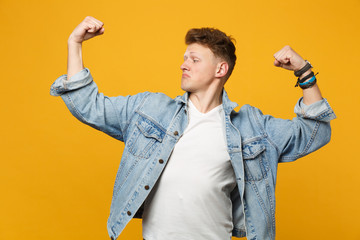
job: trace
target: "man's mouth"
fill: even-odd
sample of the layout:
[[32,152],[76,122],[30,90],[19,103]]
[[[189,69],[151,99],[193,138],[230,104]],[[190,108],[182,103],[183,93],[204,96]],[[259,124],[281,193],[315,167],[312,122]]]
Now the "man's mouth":
[[187,74],[183,73],[182,76],[182,78],[189,78],[191,77]]

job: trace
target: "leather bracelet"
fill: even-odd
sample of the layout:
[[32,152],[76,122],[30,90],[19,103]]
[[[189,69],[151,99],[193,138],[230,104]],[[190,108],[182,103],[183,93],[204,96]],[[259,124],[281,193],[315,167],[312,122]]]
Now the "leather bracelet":
[[299,70],[295,71],[294,70],[294,75],[297,77],[299,77],[308,70],[313,67],[310,63],[309,61],[305,60],[306,64],[304,67]]
[[295,87],[299,86],[299,84],[304,82],[308,79],[314,76],[314,72],[311,72],[311,73],[307,75],[301,79],[300,80],[300,76],[298,79],[296,83]]
[[307,75],[301,79],[300,80],[300,76],[298,79],[299,83],[303,83],[304,82],[308,79],[314,76],[314,72],[312,70],[311,73]]
[[305,83],[299,84],[300,88],[305,89],[309,88],[316,84],[317,79],[316,78],[314,75],[309,81]]

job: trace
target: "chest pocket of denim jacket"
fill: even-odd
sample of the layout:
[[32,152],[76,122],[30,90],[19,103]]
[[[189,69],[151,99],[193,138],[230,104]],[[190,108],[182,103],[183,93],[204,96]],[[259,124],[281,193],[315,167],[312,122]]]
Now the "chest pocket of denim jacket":
[[244,163],[245,177],[245,181],[259,181],[266,177],[268,173],[269,167],[267,160],[264,153],[265,149],[265,146],[258,140],[243,144],[242,148]]
[[129,152],[135,156],[143,158],[149,158],[156,148],[158,147],[165,135],[165,132],[162,130],[150,120],[140,116],[139,120],[136,124],[136,126],[131,137],[130,138],[127,143],[129,150]]

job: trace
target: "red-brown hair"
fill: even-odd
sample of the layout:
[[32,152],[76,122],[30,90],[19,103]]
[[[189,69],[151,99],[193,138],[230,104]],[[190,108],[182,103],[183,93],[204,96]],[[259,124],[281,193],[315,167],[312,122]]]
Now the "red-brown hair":
[[235,39],[230,36],[228,36],[223,32],[217,29],[213,28],[193,28],[188,31],[185,37],[185,43],[188,45],[193,43],[197,43],[203,45],[207,47],[212,51],[215,56],[220,58],[228,63],[229,67],[228,71],[225,77],[225,81],[229,78],[234,68],[236,60],[235,50],[236,50],[234,43]]

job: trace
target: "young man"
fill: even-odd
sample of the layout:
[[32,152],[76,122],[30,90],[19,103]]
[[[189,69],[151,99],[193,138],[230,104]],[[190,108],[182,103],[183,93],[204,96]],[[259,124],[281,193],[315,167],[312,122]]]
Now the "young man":
[[185,91],[185,95],[172,99],[163,94],[146,92],[130,96],[107,97],[100,93],[89,71],[82,63],[81,46],[83,41],[104,33],[103,23],[92,17],[86,17],[84,21],[78,25],[68,39],[68,74],[60,76],[51,87],[51,94],[56,96],[60,95],[73,115],[83,122],[125,143],[125,147],[115,183],[108,227],[109,236],[115,240],[133,217],[143,218],[143,236],[146,240],[183,239],[210,240],[229,239],[233,236],[251,239],[275,239],[275,187],[278,162],[286,162],[293,161],[318,149],[330,141],[330,127],[329,121],[336,118],[326,99],[322,98],[310,65],[288,46],[275,53],[275,66],[294,71],[299,78],[298,83],[303,90],[303,96],[294,107],[297,117],[292,120],[277,119],[263,114],[256,108],[246,105],[236,113],[233,109],[238,105],[230,101],[224,89],[224,84],[231,74],[236,61],[235,48],[231,38],[219,30],[206,28],[189,30],[185,38],[187,47],[181,67],[182,73],[181,88]]

